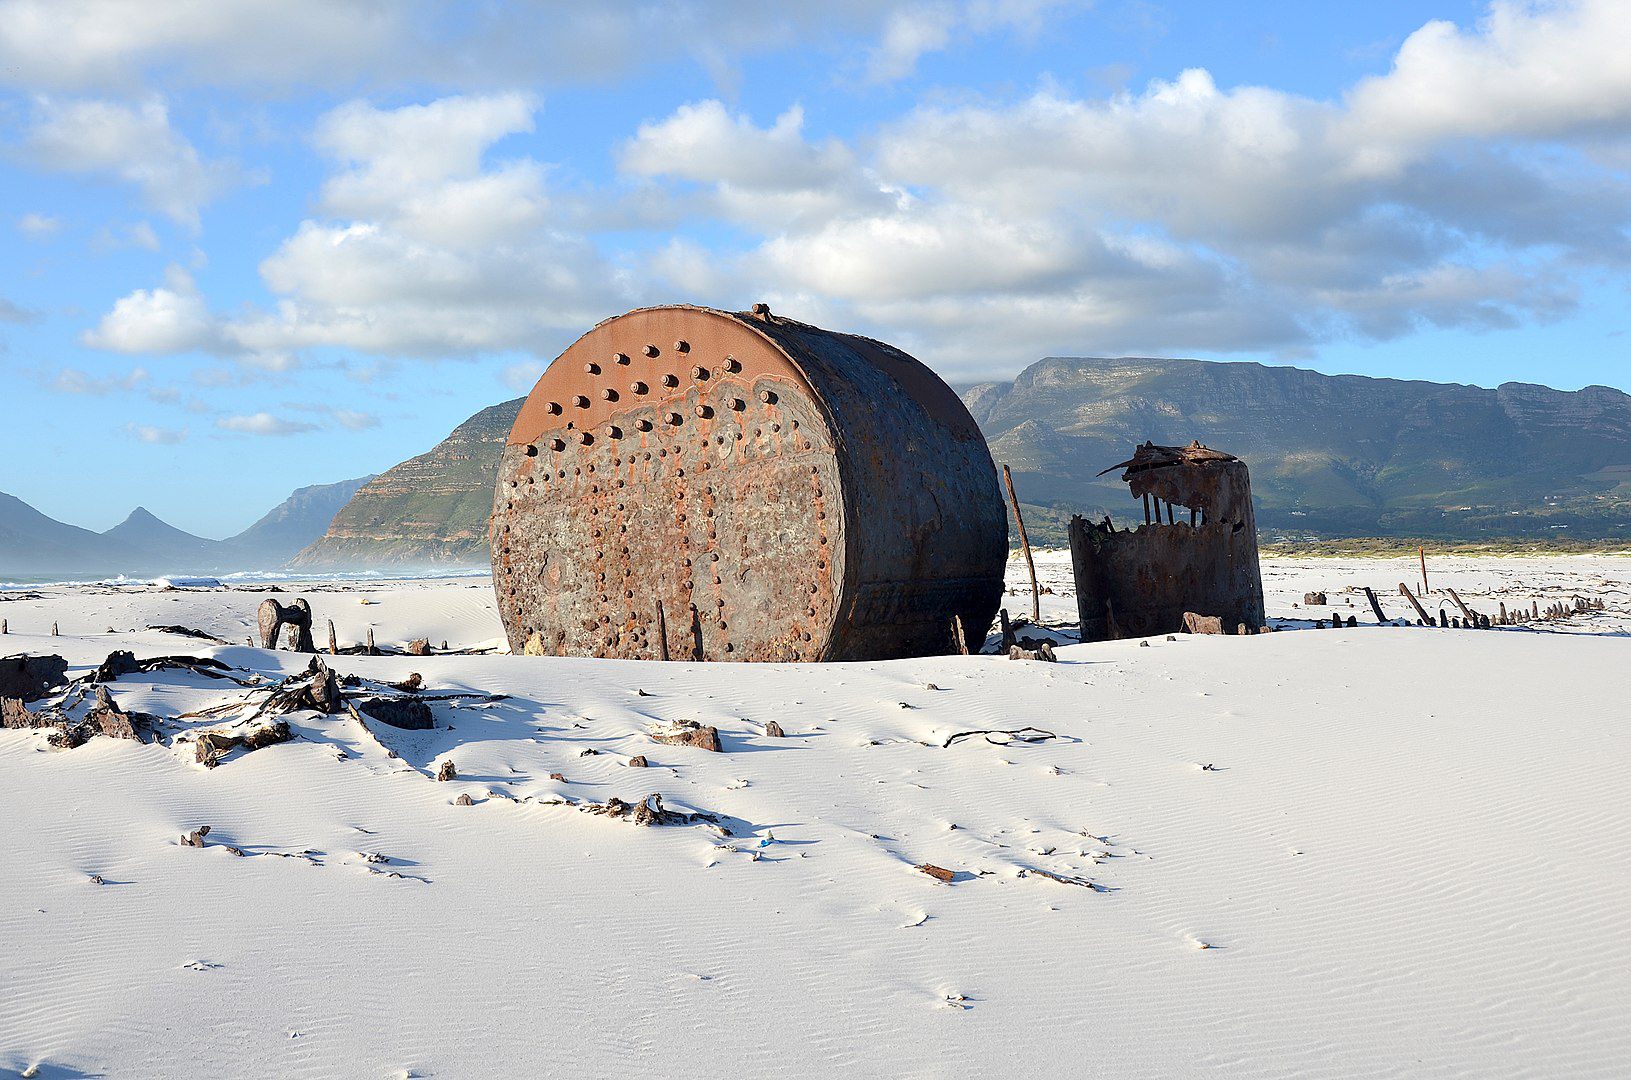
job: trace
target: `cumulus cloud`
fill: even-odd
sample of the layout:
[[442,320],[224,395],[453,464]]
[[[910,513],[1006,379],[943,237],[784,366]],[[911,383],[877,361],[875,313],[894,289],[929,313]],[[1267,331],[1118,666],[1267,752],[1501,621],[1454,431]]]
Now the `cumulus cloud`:
[[126,374],[95,376],[74,368],[65,368],[59,371],[50,384],[57,392],[100,396],[136,390],[149,381],[149,374],[144,368],[136,367]]
[[336,173],[323,185],[322,208],[331,216],[306,221],[261,263],[261,276],[278,301],[272,307],[224,321],[221,331],[237,348],[252,356],[336,344],[372,354],[446,356],[493,350],[557,350],[564,336],[628,304],[627,277],[603,259],[592,242],[554,211],[544,182],[546,167],[533,159],[489,160],[494,144],[513,133],[532,130],[533,101],[515,94],[451,98],[389,110],[353,102],[329,112],[318,124],[316,144],[335,161]]
[[172,127],[165,102],[151,97],[135,105],[114,100],[36,98],[32,121],[26,135],[23,152],[39,167],[57,171],[107,175],[138,187],[146,204],[182,224],[197,227],[200,208],[240,177],[237,170],[226,163],[205,161],[191,143]]
[[[1631,40],[1631,6],[1610,3],[1532,4],[1500,0],[1475,27],[1431,22],[1403,43],[1389,70],[1326,100],[1259,86],[1222,86],[1205,70],[1180,71],[1133,91],[1074,93],[1053,84],[1019,98],[934,100],[845,140],[823,136],[797,104],[766,122],[716,100],[693,101],[641,125],[614,148],[620,176],[608,191],[558,190],[549,162],[505,150],[533,130],[537,101],[514,93],[462,94],[392,109],[356,100],[324,115],[312,141],[331,166],[312,213],[259,266],[272,302],[212,317],[187,280],[125,296],[86,340],[124,351],[206,348],[265,366],[290,365],[303,351],[331,345],[379,356],[442,356],[502,352],[551,356],[583,327],[639,301],[675,296],[732,306],[763,299],[806,317],[878,332],[960,376],[1012,369],[1044,352],[1295,352],[1332,337],[1389,338],[1422,327],[1495,328],[1560,317],[1577,303],[1584,274],[1631,264],[1631,193],[1624,168],[1631,139],[1631,77],[1604,43]],[[972,32],[1021,28],[1050,11],[1048,3],[930,2],[879,10],[879,20],[920,18],[898,43],[897,66]],[[529,364],[500,376],[524,390]]]
[[216,426],[223,430],[236,433],[265,436],[286,436],[318,430],[318,424],[275,416],[269,412],[261,411],[251,414],[222,416],[216,420]]
[[16,227],[23,236],[31,240],[47,240],[59,230],[61,225],[60,219],[45,213],[30,212],[22,215],[17,219]]
[[908,72],[920,56],[962,35],[1024,29],[1036,10],[1063,6],[1060,0],[969,0],[949,6],[943,37],[914,29],[914,22],[936,17],[923,0],[790,0],[770,6],[722,0],[653,4],[646,0],[602,0],[592,7],[572,4],[484,4],[451,8],[421,0],[171,0],[162,4],[136,4],[123,0],[0,0],[0,81],[28,87],[123,89],[158,76],[175,81],[261,87],[354,86],[358,81],[394,85],[411,82],[467,90],[532,83],[602,82],[660,58],[688,60],[725,79],[738,58],[790,43],[842,54],[882,36],[875,64],[880,74]]
[[84,343],[93,347],[130,354],[166,354],[216,350],[221,344],[216,322],[190,276],[182,268],[173,266],[168,270],[166,286],[149,289],[138,289],[118,300],[95,328],[81,336]]
[[[912,110],[854,147],[810,142],[794,121],[759,130],[717,102],[692,104],[642,128],[622,154],[625,170],[702,186],[716,215],[760,233],[726,258],[706,252],[709,275],[691,276],[699,251],[684,241],[669,245],[657,265],[673,265],[673,282],[703,281],[717,293],[757,293],[911,339],[943,368],[970,373],[1046,351],[1296,350],[1333,335],[1388,339],[1423,326],[1497,328],[1564,315],[1577,303],[1580,267],[1631,262],[1631,188],[1602,151],[1631,137],[1631,74],[1607,58],[1605,42],[1631,40],[1631,7],[1589,1],[1575,5],[1496,3],[1476,29],[1431,23],[1404,43],[1389,74],[1361,81],[1338,100],[1319,100],[1264,87],[1223,88],[1199,68],[1111,96],[1079,96],[1051,87],[1016,101],[929,105]],[[763,215],[739,197],[755,152],[803,164],[789,173],[826,173],[820,190],[837,195],[817,215]],[[761,192],[783,194],[799,189],[772,169],[752,176]]]
[[175,429],[157,426],[132,423],[125,424],[125,431],[140,442],[157,445],[178,444],[186,440],[189,432],[187,428]]

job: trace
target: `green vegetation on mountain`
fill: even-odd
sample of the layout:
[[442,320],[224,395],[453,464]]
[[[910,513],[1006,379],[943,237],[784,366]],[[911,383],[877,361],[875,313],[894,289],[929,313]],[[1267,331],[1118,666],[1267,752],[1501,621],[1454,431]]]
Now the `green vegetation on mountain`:
[[[1095,476],[1144,440],[1174,444],[1196,439],[1239,456],[1250,465],[1262,538],[1300,550],[1318,538],[1368,537],[1396,547],[1413,538],[1485,543],[1513,540],[1592,550],[1631,543],[1631,395],[1598,385],[1571,392],[1512,382],[1495,388],[1322,374],[1297,368],[1173,359],[1046,358],[1012,381],[968,387],[962,397],[989,440],[995,458],[1012,466],[1033,543],[1060,545],[1073,512],[1129,523],[1142,514],[1115,475]],[[498,456],[522,399],[484,409],[429,452],[393,468],[362,488],[319,540],[295,560],[300,566],[481,564],[487,562],[486,529]]]

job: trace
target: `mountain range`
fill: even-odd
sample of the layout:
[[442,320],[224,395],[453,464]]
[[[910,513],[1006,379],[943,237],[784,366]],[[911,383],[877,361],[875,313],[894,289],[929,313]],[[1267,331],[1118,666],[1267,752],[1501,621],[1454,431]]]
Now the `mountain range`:
[[1326,374],[1298,368],[1174,359],[1053,357],[1034,364],[1013,381],[970,387],[963,395],[998,461],[1011,464],[1023,501],[1040,506],[1044,523],[1078,512],[1128,520],[1137,509],[1116,475],[1096,477],[1137,443],[1182,444],[1193,438],[1241,457],[1249,466],[1260,529],[1271,535],[1354,537],[1631,539],[1631,395],[1601,385],[1570,392],[1512,382],[1494,388]]
[[[961,387],[963,400],[987,437],[995,460],[1011,465],[1032,541],[1057,545],[1073,512],[1130,523],[1139,508],[1116,477],[1096,475],[1145,440],[1176,445],[1195,439],[1243,458],[1250,468],[1260,530],[1267,537],[1557,538],[1631,541],[1631,395],[1601,385],[1570,392],[1512,382],[1493,388],[1343,375],[1252,363],[1150,358],[1048,357],[1011,380]],[[498,458],[523,399],[517,398],[478,411],[431,449],[376,476],[300,489],[244,532],[220,542],[192,536],[140,509],[102,534],[56,522],[11,496],[0,495],[0,578],[288,568],[326,570],[383,566],[429,568],[487,563],[486,528]]]
[[221,541],[198,537],[166,523],[140,506],[118,525],[99,533],[52,519],[16,497],[0,492],[0,579],[87,578],[121,574],[202,573],[276,569],[326,530],[333,517],[372,476],[334,483],[301,488],[242,532]]

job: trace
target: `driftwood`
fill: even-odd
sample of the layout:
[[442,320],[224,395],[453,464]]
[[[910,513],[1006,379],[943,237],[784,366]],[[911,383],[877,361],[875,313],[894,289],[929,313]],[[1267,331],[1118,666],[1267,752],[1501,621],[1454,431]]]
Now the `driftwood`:
[[203,825],[181,836],[180,843],[183,847],[204,848],[205,844],[205,838],[211,830],[210,825]]
[[775,738],[781,738],[785,737],[783,728],[777,721],[771,720],[766,723],[764,733],[766,737]]
[[148,625],[147,630],[186,636],[224,645],[229,643],[215,636],[201,630],[178,625]]
[[960,615],[953,615],[951,622],[952,644],[957,653],[961,655],[969,655],[970,652],[965,631]]
[[[1058,738],[1055,733],[1031,726],[1012,729],[983,729],[958,732],[950,736],[943,744],[943,748],[948,748],[961,739],[977,736],[984,736],[987,742],[993,745],[1004,745],[1014,741],[1033,743]],[[992,735],[1008,736],[1002,740],[991,739]]]
[[298,598],[291,604],[286,606],[269,598],[262,602],[257,613],[261,648],[276,649],[279,635],[285,625],[295,629],[294,651],[316,653],[316,648],[312,638],[312,614],[310,606],[304,598]]
[[[601,804],[590,803],[581,805],[580,809],[588,813],[622,819],[631,819],[635,825],[644,827],[693,824],[699,822],[716,824],[720,821],[717,815],[700,811],[687,813],[664,808],[662,795],[653,793],[638,801],[631,803],[614,796]],[[729,830],[720,829],[728,836]]]
[[318,656],[314,655],[305,671],[288,677],[275,686],[254,715],[276,715],[303,710],[311,710],[326,714],[341,712],[343,705],[342,691],[334,674]]
[[208,768],[214,769],[223,757],[235,749],[241,748],[250,751],[289,741],[294,737],[287,722],[280,719],[270,724],[251,729],[246,732],[208,731],[199,734],[196,739],[195,752],[196,761]]
[[955,877],[955,872],[951,870],[931,864],[924,863],[914,867],[919,871],[944,883],[951,883]]
[[1057,662],[1057,657],[1050,642],[1043,641],[1033,650],[1024,648],[1018,644],[1011,645],[1008,652],[1009,659],[1024,660],[1036,660],[1046,662]]

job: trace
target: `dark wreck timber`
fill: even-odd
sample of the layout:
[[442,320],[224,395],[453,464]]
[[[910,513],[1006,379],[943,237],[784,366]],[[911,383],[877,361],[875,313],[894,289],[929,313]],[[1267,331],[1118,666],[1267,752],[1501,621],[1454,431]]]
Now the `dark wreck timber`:
[[975,641],[984,637],[1000,601],[1007,550],[1006,518],[989,449],[957,394],[916,359],[882,342],[818,328],[774,315],[762,303],[745,313],[676,305],[637,310],[596,325],[550,365],[527,399],[503,449],[490,527],[495,589],[509,644],[517,653],[680,660],[803,661],[877,659],[952,652],[956,625]]
[[1069,529],[1082,641],[1139,637],[1184,631],[1186,612],[1216,618],[1227,633],[1243,626],[1255,633],[1264,623],[1264,602],[1248,467],[1237,458],[1194,442],[1185,447],[1158,446],[1146,441],[1130,459],[1103,471],[1121,470],[1134,498],[1142,501],[1144,523],[1132,529],[1116,529],[1108,518],[1096,524],[1074,516]]

